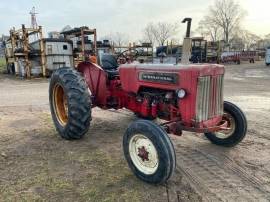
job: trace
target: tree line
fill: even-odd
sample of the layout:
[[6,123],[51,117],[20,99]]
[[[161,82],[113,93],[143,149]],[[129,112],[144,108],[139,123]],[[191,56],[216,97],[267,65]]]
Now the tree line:
[[[265,37],[261,37],[257,35],[246,29],[242,28],[241,24],[244,19],[247,15],[247,12],[234,0],[216,0],[214,4],[208,8],[205,16],[200,20],[195,32],[209,41],[224,41],[225,46],[227,46],[233,49],[255,49],[259,41],[260,43],[270,44],[270,34],[266,35]],[[183,40],[178,36],[179,26],[179,22],[175,23],[167,22],[149,22],[145,27],[142,32],[143,35],[142,42],[147,42],[153,44],[153,46],[161,46],[165,45],[169,41],[173,41],[174,44],[179,44]],[[115,33],[111,39],[116,44],[120,46],[127,42],[128,38],[125,34]],[[191,33],[194,34],[194,31]]]

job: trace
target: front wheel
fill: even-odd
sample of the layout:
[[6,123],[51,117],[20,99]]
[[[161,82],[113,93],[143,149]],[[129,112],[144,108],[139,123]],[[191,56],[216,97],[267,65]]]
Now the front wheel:
[[226,120],[228,123],[228,129],[220,131],[213,133],[206,133],[205,136],[213,143],[217,145],[229,147],[232,147],[236,145],[241,142],[244,138],[246,134],[247,130],[247,121],[245,116],[241,109],[235,105],[229,102],[225,101],[224,104],[224,111],[223,120]]
[[124,154],[129,166],[135,175],[140,179],[146,182],[156,184],[162,183],[167,181],[173,173],[175,168],[176,163],[175,156],[175,152],[172,143],[167,134],[161,127],[150,121],[141,119],[134,122],[129,126],[124,135],[123,144]]

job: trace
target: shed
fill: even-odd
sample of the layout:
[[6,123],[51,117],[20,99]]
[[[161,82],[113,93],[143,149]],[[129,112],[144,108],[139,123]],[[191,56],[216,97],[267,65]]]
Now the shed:
[[[44,40],[43,38],[45,52],[46,64],[47,70],[51,72],[52,71],[61,67],[67,66],[68,67],[73,67],[73,52],[72,41],[70,40],[63,39],[45,38]],[[33,52],[31,59],[32,58],[33,62],[32,63],[34,68],[34,63],[38,64],[40,62],[39,60],[40,58],[34,56],[38,56],[40,51],[40,45],[39,41],[34,41],[31,45]]]

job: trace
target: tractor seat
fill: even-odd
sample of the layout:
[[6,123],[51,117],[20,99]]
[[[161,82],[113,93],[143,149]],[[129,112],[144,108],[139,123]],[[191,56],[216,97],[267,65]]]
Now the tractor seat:
[[117,76],[119,76],[118,66],[119,66],[116,59],[114,55],[106,53],[101,53],[99,59],[100,57],[100,64],[103,69],[107,72],[109,80],[110,79],[112,79],[116,77]]
[[119,71],[117,70],[106,70],[106,72],[107,72],[110,79],[112,79],[117,76],[119,76]]

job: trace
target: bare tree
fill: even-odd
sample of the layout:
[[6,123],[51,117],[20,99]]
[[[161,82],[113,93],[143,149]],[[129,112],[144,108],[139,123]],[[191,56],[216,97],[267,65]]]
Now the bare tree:
[[108,35],[104,36],[100,38],[101,40],[105,39],[110,41],[116,46],[123,46],[128,45],[129,39],[128,35],[124,33],[118,32],[114,32],[116,33],[111,33]]
[[152,44],[156,43],[159,45],[165,45],[165,42],[171,38],[176,34],[177,30],[177,24],[175,24],[164,22],[158,22],[157,24],[151,23],[150,23],[145,27],[144,32],[144,38],[149,42],[154,43]]
[[197,33],[198,31],[201,35],[202,36],[206,38],[210,38],[211,40],[211,41],[215,42],[220,39],[221,31],[220,26],[218,25],[209,18],[209,16],[205,16],[199,23],[199,25],[197,29]]
[[266,35],[259,40],[257,42],[256,47],[257,49],[261,49],[261,50],[266,48],[269,47],[270,47],[270,34],[268,34]]
[[257,46],[257,44],[261,39],[262,38],[253,33],[247,30],[243,30],[243,37],[246,49],[249,50],[254,49],[252,50],[256,50]]
[[112,41],[118,46],[123,46],[128,44],[129,38],[126,34],[118,32],[117,32],[113,34],[112,37]]
[[160,22],[155,25],[155,30],[154,34],[155,38],[159,44],[163,46],[167,40],[175,35],[177,31],[177,24],[173,24],[165,22]]
[[153,23],[150,23],[144,28],[143,33],[143,37],[144,41],[150,43],[154,46],[156,42],[155,35],[155,27]]
[[236,50],[237,51],[246,49],[245,48],[244,40],[238,35],[236,34],[232,36],[229,41],[231,51],[232,50]]
[[246,13],[240,6],[240,5],[233,0],[216,0],[214,6],[210,7],[208,18],[213,23],[221,28],[223,32],[225,43],[228,43],[230,39],[230,35],[235,27],[239,27],[238,26],[245,15]]
[[236,29],[231,38],[230,41],[231,44],[233,49],[242,50],[255,50],[257,47],[258,42],[262,40],[261,37],[260,37],[253,33],[249,31],[244,29],[239,28],[237,29]]

